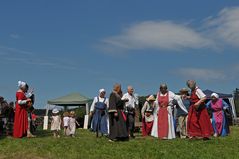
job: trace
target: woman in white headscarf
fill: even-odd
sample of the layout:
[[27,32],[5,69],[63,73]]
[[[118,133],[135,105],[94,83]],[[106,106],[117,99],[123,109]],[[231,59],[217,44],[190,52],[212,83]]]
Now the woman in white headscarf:
[[229,107],[227,103],[221,98],[219,96],[217,93],[212,93],[211,96],[211,100],[206,104],[207,108],[212,110],[212,124],[214,131],[214,137],[223,136],[227,136],[229,132],[228,125],[226,121],[226,117],[224,111],[222,110],[226,110]]
[[31,102],[31,99],[28,99],[25,94],[28,90],[27,89],[27,85],[25,82],[19,81],[18,84],[19,89],[18,90],[16,93],[16,106],[15,113],[14,124],[13,137],[16,138],[21,138],[28,135],[27,133],[28,131],[28,115],[27,111],[28,107],[28,103]]
[[105,89],[100,89],[99,92],[99,96],[95,97],[91,106],[90,113],[91,116],[93,116],[92,123],[92,128],[94,132],[97,132],[97,136],[99,131],[102,135],[108,135],[108,116],[107,111],[109,106],[109,102],[108,98],[105,97],[106,93]]

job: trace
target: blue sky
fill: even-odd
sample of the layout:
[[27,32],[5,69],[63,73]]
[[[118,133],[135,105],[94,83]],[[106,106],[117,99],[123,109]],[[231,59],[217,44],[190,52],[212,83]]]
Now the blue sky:
[[177,92],[180,88],[185,87],[186,79],[195,79],[202,89],[211,89],[219,92],[230,93],[239,85],[239,2],[232,0],[223,1],[213,0],[209,1],[205,0],[197,1],[186,0],[182,1],[163,0],[127,0],[115,1],[111,0],[63,1],[44,0],[40,1],[0,1],[0,55],[1,59],[0,66],[1,75],[0,88],[0,95],[6,97],[7,100],[15,100],[15,94],[18,80],[26,81],[34,88],[37,99],[36,103],[37,107],[44,107],[47,100],[73,92],[80,92],[85,95],[91,97],[95,96],[100,88],[105,88],[109,94],[114,83],[119,82],[125,91],[127,85],[133,85],[139,95],[146,95],[154,93],[158,90],[160,83],[167,83],[170,90]]

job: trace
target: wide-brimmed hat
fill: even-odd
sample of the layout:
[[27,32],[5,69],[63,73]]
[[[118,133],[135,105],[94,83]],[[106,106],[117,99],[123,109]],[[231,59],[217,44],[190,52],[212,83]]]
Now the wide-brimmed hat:
[[59,112],[59,110],[55,108],[52,110],[53,115],[54,114],[60,113]]
[[155,101],[156,100],[154,96],[155,95],[151,95],[147,98],[145,99],[148,101]]
[[180,93],[188,93],[190,91],[186,88],[182,88],[181,90],[180,88]]

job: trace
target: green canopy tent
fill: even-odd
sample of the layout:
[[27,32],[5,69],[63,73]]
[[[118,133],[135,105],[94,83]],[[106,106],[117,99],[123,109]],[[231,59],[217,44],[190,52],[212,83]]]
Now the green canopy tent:
[[62,106],[66,108],[70,106],[85,106],[89,103],[91,99],[87,97],[82,95],[79,93],[71,93],[71,94],[61,97],[51,100],[48,101],[48,104],[53,105]]
[[[49,110],[51,106],[51,105],[56,106],[60,106],[64,107],[65,111],[68,107],[85,106],[86,108],[86,117],[89,113],[89,104],[92,100],[89,98],[85,96],[80,94],[81,93],[71,93],[71,94],[54,99],[50,100],[47,102],[48,104],[46,112],[46,116],[45,116],[47,119],[45,120],[48,120],[48,115]],[[47,129],[47,125],[45,126],[44,126],[45,128],[43,129]]]

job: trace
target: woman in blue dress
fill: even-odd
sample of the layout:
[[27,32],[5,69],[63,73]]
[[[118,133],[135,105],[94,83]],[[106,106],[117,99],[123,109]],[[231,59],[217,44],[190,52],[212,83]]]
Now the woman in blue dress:
[[94,132],[99,132],[103,135],[108,135],[108,116],[107,109],[108,111],[109,102],[107,98],[105,97],[106,91],[104,89],[100,89],[99,92],[99,96],[95,97],[93,102],[91,106],[90,115],[93,115],[92,124],[92,128]]
[[214,131],[214,137],[223,136],[227,136],[229,132],[228,125],[224,111],[225,110],[229,107],[227,103],[221,98],[219,98],[219,95],[215,93],[212,93],[211,95],[211,99],[207,104],[207,108],[212,110],[212,124]]

